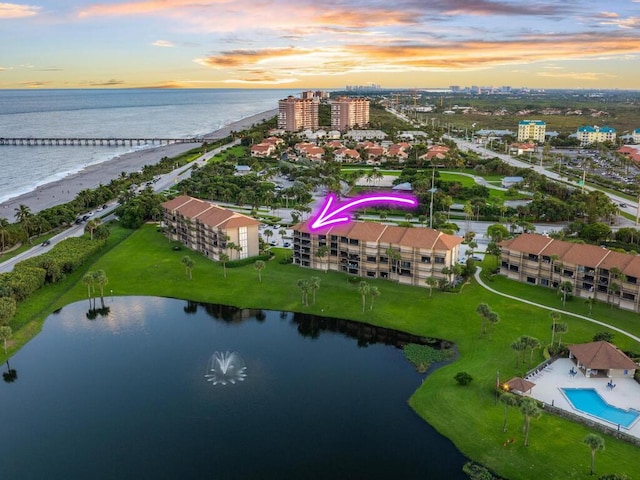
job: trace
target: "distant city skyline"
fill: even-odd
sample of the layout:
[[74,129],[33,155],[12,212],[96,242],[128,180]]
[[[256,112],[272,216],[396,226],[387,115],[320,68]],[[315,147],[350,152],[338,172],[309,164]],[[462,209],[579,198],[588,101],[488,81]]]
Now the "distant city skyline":
[[99,2],[84,0],[12,0],[0,4],[0,88],[239,88],[342,89],[349,85],[377,84],[385,88],[444,88],[454,85],[510,86],[520,88],[638,89],[640,50],[640,0],[620,0],[605,3],[579,0],[523,2],[519,0],[399,0],[392,3],[380,0],[273,0],[259,3],[254,0],[103,0]]

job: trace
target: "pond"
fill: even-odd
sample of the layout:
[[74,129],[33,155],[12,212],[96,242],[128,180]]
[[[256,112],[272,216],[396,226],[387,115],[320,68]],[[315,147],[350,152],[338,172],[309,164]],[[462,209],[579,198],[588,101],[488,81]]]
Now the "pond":
[[[394,332],[373,330],[350,322],[282,312],[247,310],[154,297],[118,297],[106,299],[106,308],[88,314],[88,301],[69,305],[47,318],[42,332],[13,357],[8,368],[15,369],[14,379],[7,375],[0,385],[0,416],[3,477],[24,479],[61,478],[123,479],[127,478],[234,479],[383,479],[466,478],[461,469],[466,460],[453,444],[422,421],[406,403],[425,376],[417,373],[397,347]],[[221,368],[236,378],[221,378]]]

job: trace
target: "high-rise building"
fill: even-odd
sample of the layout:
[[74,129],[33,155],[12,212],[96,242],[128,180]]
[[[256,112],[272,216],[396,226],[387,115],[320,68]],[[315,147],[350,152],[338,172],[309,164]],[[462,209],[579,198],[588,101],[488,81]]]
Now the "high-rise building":
[[283,129],[288,132],[296,132],[305,129],[317,130],[318,126],[318,114],[319,100],[316,98],[298,98],[290,96],[285,99],[279,101],[278,124],[278,129]]
[[519,122],[517,139],[519,142],[534,141],[541,143],[545,143],[546,125],[545,121],[535,120],[523,120]]
[[354,127],[363,127],[369,125],[369,100],[363,98],[341,97],[334,100],[331,104],[331,125],[332,129],[342,131]]
[[616,138],[616,131],[614,128],[606,126],[582,126],[578,128],[576,135],[582,146],[610,141],[610,142],[614,142]]

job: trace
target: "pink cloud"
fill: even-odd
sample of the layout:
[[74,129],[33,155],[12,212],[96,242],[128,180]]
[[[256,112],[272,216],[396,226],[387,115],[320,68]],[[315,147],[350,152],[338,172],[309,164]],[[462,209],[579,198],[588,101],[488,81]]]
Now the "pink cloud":
[[0,3],[0,19],[21,18],[26,17],[36,16],[42,7],[27,5],[8,3]]

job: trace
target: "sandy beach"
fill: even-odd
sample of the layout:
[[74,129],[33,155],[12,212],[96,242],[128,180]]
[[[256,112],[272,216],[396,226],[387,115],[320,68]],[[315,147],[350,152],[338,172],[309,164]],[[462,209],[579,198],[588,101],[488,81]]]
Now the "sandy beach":
[[[140,170],[145,165],[152,165],[158,162],[163,157],[172,157],[191,149],[199,144],[175,144],[156,147],[124,154],[102,163],[89,166],[81,171],[54,182],[40,186],[33,191],[10,199],[0,205],[0,216],[7,218],[11,222],[15,221],[15,209],[20,205],[27,205],[33,213],[60,204],[72,201],[80,190],[97,188],[101,184],[107,184],[123,172],[130,173]],[[238,132],[249,128],[254,124],[273,117],[277,114],[277,108],[241,119],[203,137],[212,140],[226,137],[233,131]]]

